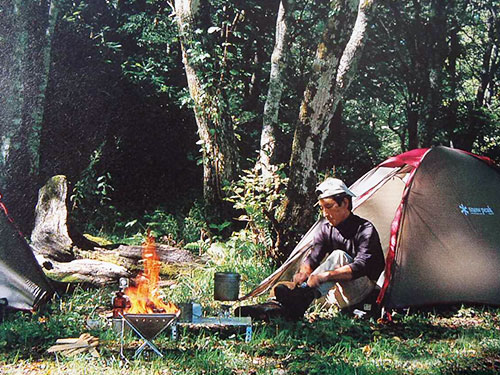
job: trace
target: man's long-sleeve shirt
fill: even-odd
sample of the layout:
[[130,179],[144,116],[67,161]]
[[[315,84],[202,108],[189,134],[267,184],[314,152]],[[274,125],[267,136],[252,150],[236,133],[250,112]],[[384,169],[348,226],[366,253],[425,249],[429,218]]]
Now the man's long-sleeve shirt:
[[327,221],[321,225],[316,234],[313,241],[313,248],[305,261],[313,270],[319,265],[326,255],[335,250],[343,250],[353,258],[353,262],[349,264],[352,270],[353,280],[365,275],[372,280],[376,281],[384,268],[385,262],[378,233],[372,223],[365,219],[351,213],[350,216],[336,227],[333,226]]

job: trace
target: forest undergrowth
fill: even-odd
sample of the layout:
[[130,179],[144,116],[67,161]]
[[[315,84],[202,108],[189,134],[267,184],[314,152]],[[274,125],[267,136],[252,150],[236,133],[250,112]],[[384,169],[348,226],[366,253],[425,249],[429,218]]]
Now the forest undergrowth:
[[[8,314],[0,325],[0,374],[185,374],[379,374],[497,374],[500,370],[500,338],[499,309],[485,306],[454,306],[426,311],[408,310],[395,312],[392,323],[383,322],[374,318],[359,319],[352,315],[342,314],[334,308],[311,307],[304,320],[295,323],[279,319],[269,322],[253,322],[253,336],[251,341],[245,343],[245,333],[237,330],[208,330],[181,328],[176,341],[167,333],[154,340],[164,355],[162,359],[152,352],[133,360],[134,353],[141,341],[131,334],[125,337],[122,357],[120,335],[111,329],[111,299],[118,286],[112,285],[106,288],[77,288],[71,293],[55,298],[36,313],[17,312]],[[261,248],[246,237],[243,230],[224,243],[214,243],[205,251],[205,263],[162,278],[170,278],[168,286],[162,289],[163,298],[175,302],[195,301],[203,305],[204,315],[215,316],[220,306],[213,298],[213,272],[231,270],[242,274],[241,293],[247,292],[272,271],[272,266]],[[71,357],[47,353],[47,349],[59,338],[76,337],[85,332],[99,338],[99,359],[85,353]],[[87,328],[89,320],[93,321],[92,329]],[[265,300],[261,298],[250,303]]]

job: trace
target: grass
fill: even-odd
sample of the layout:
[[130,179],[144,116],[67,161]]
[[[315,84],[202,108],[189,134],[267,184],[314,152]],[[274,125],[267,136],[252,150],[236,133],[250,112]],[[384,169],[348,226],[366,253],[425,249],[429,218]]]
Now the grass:
[[[225,332],[181,329],[178,340],[174,341],[166,334],[154,341],[164,353],[164,359],[153,355],[135,360],[130,359],[141,342],[131,334],[124,340],[124,348],[128,361],[120,357],[120,337],[110,329],[109,319],[111,298],[115,287],[88,290],[78,289],[73,293],[53,301],[36,313],[10,313],[0,327],[0,374],[187,374],[359,374],[496,374],[500,372],[500,338],[499,309],[484,307],[461,307],[439,312],[413,311],[395,314],[393,323],[383,324],[370,319],[362,320],[340,314],[334,310],[311,309],[304,321],[293,323],[279,320],[268,323],[254,322],[252,342],[244,342],[244,333],[230,330]],[[202,266],[178,272],[174,277],[175,284],[164,290],[166,299],[175,301],[198,300],[212,315],[217,306],[212,297],[214,271],[235,270],[244,276],[242,292],[248,291],[262,276],[270,271],[270,266],[258,256],[260,249],[240,238],[210,248],[207,255],[210,259]],[[86,331],[100,338],[99,350],[101,357],[96,359],[87,354],[69,358],[47,353],[46,349],[61,337],[75,337]],[[89,331],[86,326],[87,319],[98,320],[99,327]]]
[[[32,315],[24,313],[11,314],[0,327],[0,374],[169,374],[419,374],[496,374],[500,369],[500,346],[499,327],[496,309],[464,307],[452,313],[442,314],[417,312],[409,315],[397,315],[393,324],[383,324],[370,320],[359,320],[330,311],[309,314],[308,319],[297,323],[281,321],[254,324],[254,335],[251,342],[245,343],[243,333],[181,330],[179,339],[174,342],[166,335],[155,341],[162,349],[165,358],[152,357],[126,361],[119,357],[120,339],[107,325],[105,314],[111,289],[87,291],[79,290],[73,294],[51,304],[44,310]],[[71,358],[46,353],[46,349],[59,337],[74,337],[84,331],[87,317],[100,320],[102,327],[89,332],[102,340],[99,349],[102,358],[94,359],[87,355]],[[125,354],[131,358],[140,341],[131,335],[125,339]]]

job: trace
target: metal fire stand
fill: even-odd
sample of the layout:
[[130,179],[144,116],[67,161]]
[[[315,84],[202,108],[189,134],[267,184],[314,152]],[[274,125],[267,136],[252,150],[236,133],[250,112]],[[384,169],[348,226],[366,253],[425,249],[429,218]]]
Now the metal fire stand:
[[153,342],[154,339],[168,327],[172,325],[172,336],[176,336],[176,328],[175,323],[180,313],[180,311],[174,314],[159,313],[151,314],[124,314],[120,316],[123,318],[121,329],[121,354],[124,358],[123,349],[125,322],[143,342],[139,348],[135,351],[134,358],[136,358],[149,346],[158,356],[163,357],[163,355],[157,346]]

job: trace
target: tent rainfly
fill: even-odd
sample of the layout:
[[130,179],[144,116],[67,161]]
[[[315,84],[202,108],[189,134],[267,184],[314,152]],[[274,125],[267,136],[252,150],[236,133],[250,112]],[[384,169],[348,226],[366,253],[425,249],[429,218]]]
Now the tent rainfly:
[[[454,303],[474,303],[500,305],[500,210],[500,173],[490,159],[459,150],[439,146],[428,149],[415,149],[388,159],[364,175],[349,188],[357,195],[353,200],[353,212],[371,221],[379,232],[386,260],[386,267],[378,282],[381,289],[377,302],[387,309]],[[296,269],[300,261],[310,250],[315,231],[324,219],[319,219],[296,247],[286,262],[243,299],[262,294],[271,288],[277,281],[289,279]]]
[[53,293],[53,289],[37,261],[29,245],[18,230],[8,213],[7,209],[1,201],[1,193],[0,196],[0,299],[6,299],[9,308],[24,310],[34,310]]

